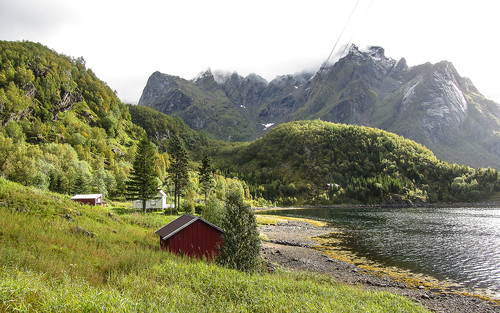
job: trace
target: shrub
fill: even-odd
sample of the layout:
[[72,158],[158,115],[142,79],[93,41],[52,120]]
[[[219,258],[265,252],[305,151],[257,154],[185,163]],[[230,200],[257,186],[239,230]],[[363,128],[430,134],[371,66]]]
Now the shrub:
[[207,202],[204,206],[202,210],[201,217],[215,225],[220,226],[222,225],[224,217],[224,207],[222,206],[222,202],[212,195],[213,196],[210,196]]

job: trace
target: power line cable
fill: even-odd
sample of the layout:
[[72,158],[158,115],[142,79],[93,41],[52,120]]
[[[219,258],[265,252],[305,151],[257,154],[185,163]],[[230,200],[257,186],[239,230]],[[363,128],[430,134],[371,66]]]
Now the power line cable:
[[[338,44],[350,21],[353,15],[359,4],[360,0],[358,0],[355,5],[348,20],[344,27],[328,57],[324,63],[323,63],[318,72],[321,72],[326,66]],[[343,57],[347,49],[350,45],[362,22],[360,22],[356,27],[355,31],[354,31],[339,57],[339,59]],[[332,73],[332,71],[329,71],[326,78],[323,82],[319,91],[315,96],[312,102],[313,105],[317,98],[322,92],[324,88]],[[371,1],[364,14],[362,19],[363,21],[372,5],[374,0]]]
[[[349,46],[350,47],[351,44],[354,38],[362,23],[361,21],[356,27],[349,40],[347,44],[344,48],[344,49],[339,58],[341,58],[345,53],[345,52]],[[374,0],[371,0],[370,3],[365,11],[364,15],[363,13],[363,18],[360,20],[362,21],[364,20],[373,3]]]
[[350,21],[354,14],[359,4],[360,0],[357,0],[357,1],[352,11],[351,12],[349,17],[334,45],[329,55],[326,60],[322,65],[320,69],[320,70],[324,68],[328,62],[336,48],[340,40],[348,26],[350,22]]

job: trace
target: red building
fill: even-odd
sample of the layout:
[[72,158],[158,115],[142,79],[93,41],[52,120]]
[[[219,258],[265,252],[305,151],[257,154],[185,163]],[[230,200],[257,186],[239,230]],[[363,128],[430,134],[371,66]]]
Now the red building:
[[193,257],[201,258],[204,256],[208,259],[215,257],[219,254],[219,247],[223,245],[223,230],[200,217],[184,214],[175,220],[155,232],[160,236],[160,245],[162,249],[178,254],[184,254]]
[[84,204],[95,205],[99,205],[106,206],[106,203],[102,201],[102,194],[80,194],[72,197],[71,200],[72,200],[83,203]]

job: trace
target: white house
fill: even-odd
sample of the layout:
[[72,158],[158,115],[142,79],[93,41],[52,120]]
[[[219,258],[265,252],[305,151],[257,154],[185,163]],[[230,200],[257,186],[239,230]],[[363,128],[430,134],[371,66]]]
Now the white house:
[[[160,188],[158,188],[158,192],[155,198],[146,201],[146,210],[163,210],[170,207],[171,205],[172,204],[167,204],[166,200],[167,196]],[[134,200],[133,203],[133,208],[136,209],[143,209],[143,205],[142,200]]]

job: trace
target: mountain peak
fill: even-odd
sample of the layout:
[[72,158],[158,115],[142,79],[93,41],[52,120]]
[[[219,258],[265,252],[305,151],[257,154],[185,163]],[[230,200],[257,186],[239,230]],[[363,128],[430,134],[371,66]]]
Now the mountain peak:
[[377,60],[393,60],[391,59],[386,57],[384,48],[383,48],[379,46],[370,46],[365,49],[361,49],[357,46],[355,44],[351,44],[348,55],[361,57],[366,58],[368,57]]
[[376,46],[371,46],[370,48],[369,46],[367,53],[371,56],[375,58],[385,58],[385,51],[382,47]]
[[269,82],[265,79],[257,74],[251,73],[252,74],[248,74],[245,78],[245,80],[250,81],[252,81],[260,83],[267,85]]
[[205,70],[201,72],[195,77],[191,80],[194,82],[197,82],[203,79],[208,78],[213,78],[214,80],[214,76],[210,67]]
[[240,75],[235,71],[231,72],[223,71],[215,71],[214,73],[213,71],[213,76],[218,85],[220,85],[220,86],[224,85],[230,81],[235,82],[238,84],[240,84],[245,81],[259,83],[267,85],[269,82],[265,79],[258,75],[254,73],[251,73],[244,77]]
[[349,54],[353,54],[360,53],[360,51],[357,45],[353,44],[351,44],[351,46],[349,48]]

